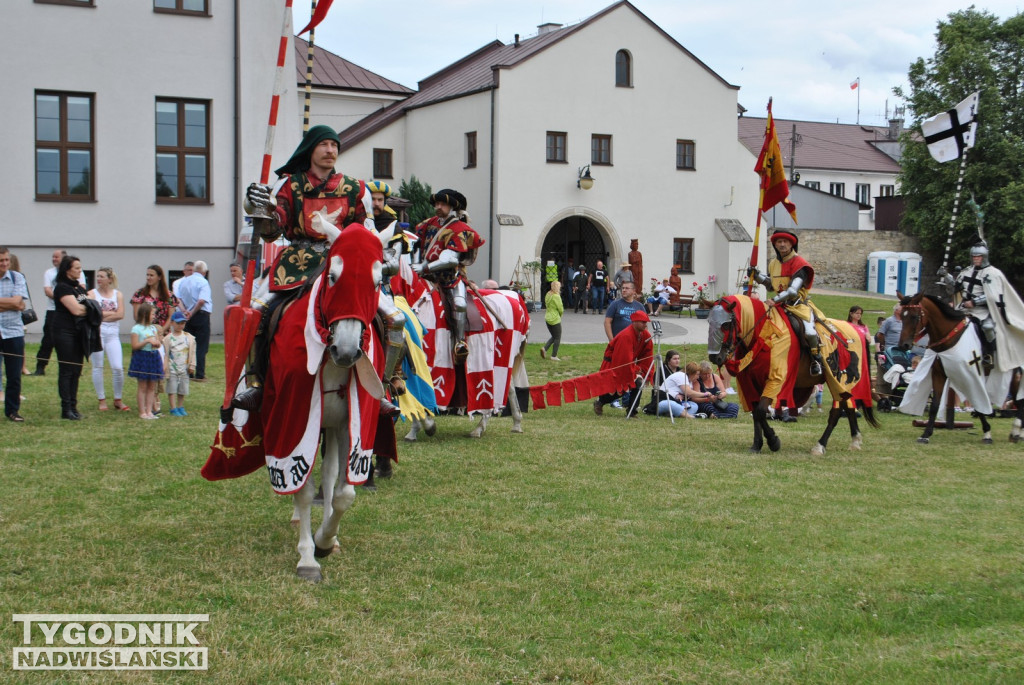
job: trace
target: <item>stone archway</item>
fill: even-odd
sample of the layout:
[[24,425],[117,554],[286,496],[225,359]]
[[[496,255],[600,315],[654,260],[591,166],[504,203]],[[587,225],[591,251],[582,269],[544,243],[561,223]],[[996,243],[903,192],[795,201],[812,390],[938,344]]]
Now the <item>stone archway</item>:
[[[587,266],[588,272],[592,272],[598,259],[604,262],[606,270],[610,270],[609,264],[620,257],[620,242],[609,221],[604,217],[597,213],[582,207],[572,207],[555,214],[539,237],[538,252],[544,265],[549,261],[554,261],[558,267],[559,275],[563,277],[565,267],[571,256],[576,267],[583,263]],[[551,281],[542,268],[542,292],[547,292],[547,284]]]

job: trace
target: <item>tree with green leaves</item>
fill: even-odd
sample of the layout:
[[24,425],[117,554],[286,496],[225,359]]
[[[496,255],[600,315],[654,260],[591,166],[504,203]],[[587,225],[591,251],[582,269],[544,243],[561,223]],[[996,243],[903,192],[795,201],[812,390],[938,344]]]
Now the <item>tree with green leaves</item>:
[[403,179],[398,191],[398,196],[412,203],[408,211],[410,223],[413,226],[434,215],[434,208],[429,200],[432,190],[430,185],[421,182],[412,174],[408,182]]
[[993,261],[1007,274],[1024,274],[1024,171],[1024,13],[1000,22],[996,16],[973,7],[952,13],[937,25],[935,56],[913,62],[908,72],[909,94],[897,87],[894,94],[905,99],[915,122],[903,136],[901,191],[907,205],[902,225],[907,232],[919,237],[923,249],[943,252],[947,238],[960,162],[940,164],[931,158],[924,143],[919,122],[954,107],[976,90],[980,90],[978,127],[975,146],[969,149],[959,215],[953,238],[950,266],[968,264],[967,251],[977,240],[977,214],[966,209],[966,202],[973,193],[984,217],[984,231]]

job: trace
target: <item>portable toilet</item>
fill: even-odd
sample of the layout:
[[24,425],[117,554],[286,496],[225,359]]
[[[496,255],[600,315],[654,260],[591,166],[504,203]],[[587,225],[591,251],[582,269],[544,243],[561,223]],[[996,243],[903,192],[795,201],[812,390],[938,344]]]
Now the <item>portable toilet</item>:
[[907,296],[912,296],[918,293],[920,289],[920,275],[922,256],[912,252],[902,252],[897,254],[899,259],[898,266],[898,290]]
[[867,291],[877,293],[895,295],[898,285],[899,263],[899,253],[888,251],[877,251],[868,254],[868,266]]

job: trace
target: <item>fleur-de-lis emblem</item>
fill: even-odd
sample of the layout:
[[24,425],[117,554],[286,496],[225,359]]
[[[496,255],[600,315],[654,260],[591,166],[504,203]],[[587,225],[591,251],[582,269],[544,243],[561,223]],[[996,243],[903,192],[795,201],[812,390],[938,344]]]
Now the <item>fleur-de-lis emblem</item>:
[[309,261],[312,259],[313,255],[304,249],[302,249],[295,252],[289,256],[288,261],[296,266],[299,271],[306,271],[309,267]]
[[279,265],[275,277],[275,283],[282,285],[294,282],[296,279],[288,275],[283,265]]

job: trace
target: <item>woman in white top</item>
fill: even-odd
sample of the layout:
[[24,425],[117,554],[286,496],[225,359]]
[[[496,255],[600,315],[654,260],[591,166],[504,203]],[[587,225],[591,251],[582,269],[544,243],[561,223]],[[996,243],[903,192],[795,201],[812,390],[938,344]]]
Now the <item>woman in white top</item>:
[[121,411],[130,411],[130,407],[126,406],[122,400],[124,381],[123,354],[119,334],[119,321],[124,318],[125,310],[123,294],[116,288],[117,280],[112,267],[102,267],[96,270],[95,279],[96,288],[87,293],[90,298],[99,302],[103,315],[100,333],[103,350],[93,353],[90,358],[92,366],[92,377],[99,403],[99,411],[108,411],[104,382],[104,354],[109,360],[112,371],[114,398],[114,409]]
[[665,380],[659,389],[667,396],[658,403],[658,415],[668,415],[670,411],[673,417],[682,417],[693,418],[697,410],[697,404],[689,399],[692,390],[689,377],[680,367],[680,356],[678,352],[670,349],[665,358]]

